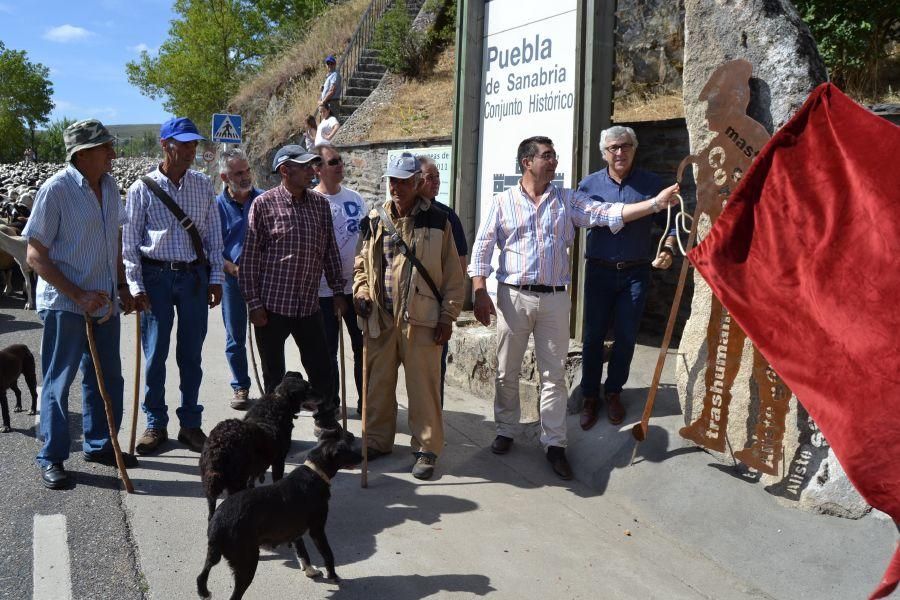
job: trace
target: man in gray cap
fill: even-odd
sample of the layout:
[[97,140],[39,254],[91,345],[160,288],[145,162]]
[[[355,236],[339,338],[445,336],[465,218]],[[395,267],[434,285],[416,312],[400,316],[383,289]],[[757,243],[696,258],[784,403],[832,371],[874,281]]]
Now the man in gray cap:
[[336,58],[332,55],[328,55],[325,60],[325,64],[328,72],[321,91],[319,103],[320,107],[329,103],[334,113],[338,110],[342,94],[340,73],[336,69]]
[[390,161],[386,174],[392,199],[376,205],[360,223],[362,245],[355,262],[353,290],[357,313],[367,321],[368,347],[366,368],[369,375],[365,415],[368,435],[368,457],[373,459],[393,451],[397,412],[396,387],[398,366],[403,363],[409,402],[408,419],[416,461],[411,474],[418,479],[430,479],[444,442],[440,389],[440,362],[443,346],[449,339],[464,298],[465,282],[446,209],[419,195],[421,164],[412,154],[404,153]]
[[328,354],[324,325],[318,299],[319,284],[323,273],[334,295],[334,310],[339,319],[347,306],[342,296],[345,280],[342,274],[340,253],[335,240],[330,205],[326,198],[309,188],[314,175],[313,165],[322,159],[298,145],[289,145],[278,150],[273,160],[272,172],[281,175],[281,184],[257,197],[251,207],[238,278],[242,294],[248,305],[249,319],[255,328],[266,393],[271,393],[285,374],[284,344],[289,335],[295,340],[310,383],[323,400],[314,416],[318,427],[331,428],[336,424],[331,362]]
[[128,283],[135,300],[135,309],[142,311],[142,342],[146,360],[146,383],[143,407],[148,426],[135,447],[139,454],[151,453],[167,440],[168,408],[165,402],[166,362],[176,310],[178,317],[176,357],[180,376],[181,403],[176,412],[180,425],[178,440],[197,453],[201,451],[206,437],[201,428],[202,407],[197,403],[202,376],[201,353],[207,330],[208,309],[220,304],[224,279],[222,234],[219,214],[210,177],[189,168],[194,160],[198,141],[204,139],[188,118],[173,118],[161,125],[160,138],[164,159],[157,169],[134,182],[128,190],[126,203],[127,223],[123,229],[123,255]]
[[[104,322],[96,321],[93,328],[105,386],[111,398],[116,428],[121,424],[123,388],[119,350],[120,322],[118,314],[119,301],[129,312],[133,302],[126,285],[120,251],[119,227],[124,218],[116,183],[110,173],[115,155],[114,138],[100,122],[92,119],[74,123],[65,130],[64,137],[69,165],[46,181],[39,190],[30,219],[22,234],[28,241],[27,261],[38,275],[37,308],[44,324],[41,352],[43,379],[40,404],[42,446],[37,456],[44,485],[52,489],[65,488],[70,481],[62,463],[69,458],[68,393],[79,366],[82,374],[83,455],[85,460],[114,466],[115,462],[104,406],[86,336],[85,317],[95,319],[109,312],[113,316]],[[126,466],[137,466],[134,457],[125,454]]]

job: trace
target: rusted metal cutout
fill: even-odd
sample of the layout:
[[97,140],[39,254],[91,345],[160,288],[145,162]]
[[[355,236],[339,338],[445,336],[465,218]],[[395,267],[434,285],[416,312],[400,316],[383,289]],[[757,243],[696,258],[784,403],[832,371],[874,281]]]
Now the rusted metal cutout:
[[[707,102],[706,115],[709,129],[717,135],[697,154],[686,157],[679,167],[679,175],[686,166],[693,164],[697,167],[696,177],[698,212],[707,214],[712,223],[718,218],[732,191],[770,137],[764,127],[746,114],[750,99],[749,81],[752,71],[752,65],[747,60],[732,60],[715,70],[698,98]],[[703,447],[720,452],[725,451],[729,406],[732,395],[732,386],[739,370],[746,335],[732,319],[716,297],[712,296],[706,340],[707,358],[703,404],[699,418],[679,431],[681,436]],[[752,376],[759,390],[760,407],[754,436],[746,448],[734,453],[734,458],[764,473],[777,475],[781,459],[786,416],[791,392],[754,346],[754,366]]]

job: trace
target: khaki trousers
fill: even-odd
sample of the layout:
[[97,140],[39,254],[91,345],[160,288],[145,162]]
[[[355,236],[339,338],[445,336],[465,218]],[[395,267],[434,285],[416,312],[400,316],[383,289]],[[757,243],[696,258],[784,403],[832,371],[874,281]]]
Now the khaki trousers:
[[384,452],[392,451],[396,432],[397,414],[396,388],[399,365],[404,365],[408,402],[408,424],[412,437],[411,445],[413,452],[422,451],[440,455],[444,444],[443,425],[440,398],[440,364],[442,347],[433,341],[434,329],[402,323],[383,330],[377,338],[368,338],[367,368],[368,372],[368,389],[366,413],[368,446]]
[[519,422],[520,414],[519,382],[522,364],[529,338],[533,333],[535,356],[541,384],[540,401],[541,435],[540,440],[543,447],[554,446],[566,447],[567,388],[565,378],[565,360],[568,352],[570,303],[569,292],[541,293],[521,290],[501,284],[497,290],[498,367],[494,408],[497,434],[513,438]]

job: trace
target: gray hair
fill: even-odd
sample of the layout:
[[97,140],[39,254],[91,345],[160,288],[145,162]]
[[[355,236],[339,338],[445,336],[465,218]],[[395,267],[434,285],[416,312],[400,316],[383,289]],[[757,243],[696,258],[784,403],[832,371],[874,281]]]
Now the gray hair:
[[616,140],[627,135],[633,144],[636,151],[638,145],[638,141],[635,133],[633,129],[629,127],[616,125],[602,131],[600,135],[599,147],[602,153],[606,149],[608,140]]
[[246,154],[241,148],[235,147],[224,151],[220,155],[218,163],[219,167],[219,172],[223,174],[228,172],[229,168],[228,163],[233,160],[244,160],[250,163]]

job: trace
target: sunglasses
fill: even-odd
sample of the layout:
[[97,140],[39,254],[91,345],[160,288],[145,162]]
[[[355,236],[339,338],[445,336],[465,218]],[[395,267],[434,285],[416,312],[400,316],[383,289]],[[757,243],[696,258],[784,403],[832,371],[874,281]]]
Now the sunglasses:
[[343,159],[339,157],[334,158],[330,159],[325,163],[329,166],[336,166],[342,164],[343,164]]

